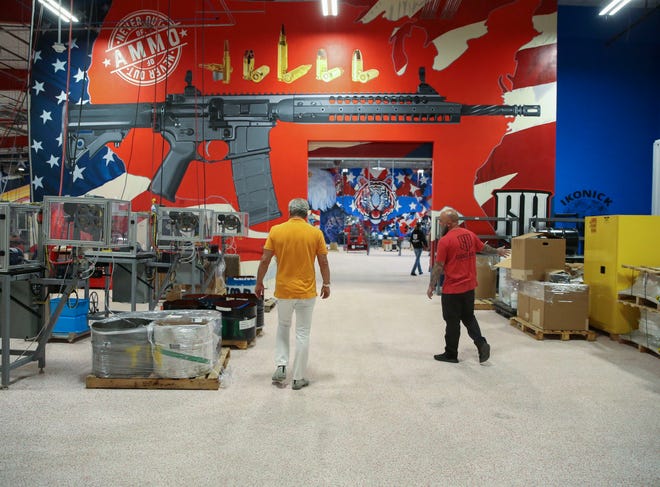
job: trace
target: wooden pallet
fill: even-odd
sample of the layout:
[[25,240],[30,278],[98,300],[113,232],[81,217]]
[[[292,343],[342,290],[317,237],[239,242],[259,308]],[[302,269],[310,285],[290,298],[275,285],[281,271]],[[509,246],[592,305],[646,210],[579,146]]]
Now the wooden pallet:
[[222,346],[220,357],[212,370],[207,375],[193,378],[178,379],[151,377],[144,378],[140,377],[124,378],[100,378],[90,374],[86,378],[86,388],[90,389],[95,388],[118,389],[172,389],[195,390],[218,390],[220,385],[219,378],[221,372],[227,367],[230,356],[230,349]]
[[646,309],[650,311],[660,312],[660,304],[652,300],[637,296],[633,295],[623,294],[618,294],[618,302],[622,303],[622,304],[642,309]]
[[541,328],[526,321],[519,317],[513,317],[510,321],[511,325],[516,327],[531,336],[538,340],[543,340],[547,338],[558,336],[563,341],[564,341],[576,338],[584,338],[588,341],[596,341],[596,332],[589,330],[546,330]]
[[225,346],[234,347],[238,349],[244,350],[255,345],[256,338],[254,338],[249,341],[245,340],[225,339],[222,340],[222,345]]
[[622,267],[634,270],[641,272],[645,272],[653,274],[660,274],[660,267],[640,266],[631,266],[633,265],[622,264]]
[[660,350],[655,350],[644,345],[640,344],[629,338],[629,334],[621,334],[611,333],[607,331],[599,329],[594,329],[597,333],[609,337],[613,341],[638,348],[639,351],[643,353],[648,353],[660,358]]
[[606,336],[610,338],[610,340],[615,341],[620,341],[620,334],[612,333],[607,331],[592,327],[592,330],[597,333],[597,334]]
[[72,332],[60,333],[52,332],[48,342],[65,342],[72,343],[80,339],[90,336],[92,330],[86,330],[86,331],[75,333],[77,332]]
[[517,309],[511,307],[503,302],[498,300],[493,300],[493,308],[496,313],[506,318],[510,318],[515,317],[517,313]]
[[474,308],[476,310],[494,310],[493,299],[490,298],[486,298],[484,299],[475,299]]
[[633,346],[637,348],[639,352],[644,353],[648,353],[655,356],[655,357],[660,358],[660,350],[656,349],[650,348],[642,344],[638,343],[633,340],[619,336],[618,337],[617,341],[623,344]]

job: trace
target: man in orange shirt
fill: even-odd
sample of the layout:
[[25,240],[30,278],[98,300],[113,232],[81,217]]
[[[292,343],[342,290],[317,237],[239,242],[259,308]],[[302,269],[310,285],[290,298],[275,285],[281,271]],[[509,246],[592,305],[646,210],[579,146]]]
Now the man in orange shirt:
[[289,357],[289,341],[293,312],[296,312],[296,348],[293,366],[292,389],[298,390],[310,384],[304,376],[308,360],[309,341],[313,310],[317,294],[316,288],[315,259],[318,262],[323,282],[320,295],[324,299],[330,297],[330,273],[324,236],[321,231],[306,222],[310,204],[304,199],[296,198],[289,202],[289,221],[272,227],[267,238],[257,274],[255,293],[262,298],[265,291],[263,281],[273,256],[276,256],[277,268],[274,296],[278,299],[278,328],[276,340],[276,369],[272,377],[273,382],[280,384],[286,380]]
[[460,336],[460,326],[461,320],[478,349],[480,363],[487,361],[490,356],[490,346],[482,335],[478,322],[474,314],[475,289],[477,285],[476,272],[476,253],[497,254],[506,258],[511,251],[502,247],[496,249],[484,243],[472,232],[459,226],[459,215],[453,208],[444,208],[439,215],[442,231],[442,237],[438,242],[435,261],[426,295],[431,299],[440,277],[444,273],[444,280],[441,300],[443,317],[446,323],[445,338],[445,352],[434,356],[436,360],[445,362],[458,363],[458,347]]

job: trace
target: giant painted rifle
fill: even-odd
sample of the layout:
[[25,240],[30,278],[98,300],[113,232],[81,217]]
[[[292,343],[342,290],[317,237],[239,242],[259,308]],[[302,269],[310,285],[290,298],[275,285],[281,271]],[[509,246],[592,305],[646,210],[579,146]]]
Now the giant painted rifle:
[[224,160],[231,160],[234,183],[240,210],[248,213],[251,225],[281,217],[276,198],[271,175],[269,133],[278,121],[323,124],[347,123],[366,124],[436,124],[459,123],[462,116],[498,115],[503,116],[540,116],[540,105],[470,105],[448,102],[426,83],[424,68],[420,68],[420,84],[416,93],[404,94],[230,95],[202,95],[192,84],[192,71],[187,72],[184,94],[169,94],[165,101],[156,103],[69,105],[67,122],[68,158],[70,164],[76,163],[86,152],[92,157],[109,142],[120,143],[132,128],[149,128],[160,133],[171,148],[151,181],[150,191],[172,202],[191,160],[210,162],[201,157],[197,150],[199,143],[218,140],[227,142],[229,149]]

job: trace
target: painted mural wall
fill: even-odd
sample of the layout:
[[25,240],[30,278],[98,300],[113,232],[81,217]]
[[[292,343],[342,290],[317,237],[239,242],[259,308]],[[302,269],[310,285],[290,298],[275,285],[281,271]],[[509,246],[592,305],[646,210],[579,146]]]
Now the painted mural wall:
[[327,242],[345,243],[345,230],[355,223],[361,226],[367,235],[372,235],[376,238],[406,236],[418,221],[429,223],[431,212],[431,201],[432,191],[431,178],[428,172],[405,169],[391,169],[376,166],[367,168],[325,169],[309,169],[308,197],[311,208],[319,211],[319,226],[325,236]]
[[[273,2],[225,1],[223,11],[210,11],[208,1],[173,2],[116,0],[109,4],[102,28],[94,32],[65,32],[63,41],[69,49],[61,54],[52,49],[57,33],[41,36],[34,58],[31,95],[31,192],[37,202],[45,195],[93,194],[131,200],[135,210],[147,210],[153,204],[249,210],[253,216],[250,237],[238,244],[244,260],[258,259],[267,229],[285,219],[288,200],[308,193],[308,146],[312,141],[431,143],[433,148],[432,210],[451,205],[467,216],[522,212],[544,216],[554,191],[556,86],[556,1],[518,0],[445,2],[341,1],[337,18],[322,18],[318,2]],[[459,123],[421,123],[412,116],[402,119],[391,116],[397,103],[382,103],[383,110],[374,117],[372,103],[365,103],[362,119],[327,115],[323,108],[342,101],[349,110],[361,98],[327,96],[381,94],[377,102],[432,89],[451,102],[472,105],[540,105],[540,117],[462,116]],[[420,86],[419,67],[426,67],[425,83]]]

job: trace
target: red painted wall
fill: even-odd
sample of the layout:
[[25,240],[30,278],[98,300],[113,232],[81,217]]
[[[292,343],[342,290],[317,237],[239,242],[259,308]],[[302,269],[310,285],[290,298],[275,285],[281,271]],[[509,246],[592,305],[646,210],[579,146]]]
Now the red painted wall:
[[[396,10],[405,2],[342,1],[338,18],[322,18],[318,2],[226,2],[229,12],[204,12],[210,3],[201,1],[178,2],[140,1],[115,0],[105,20],[105,28],[94,45],[89,73],[89,92],[92,104],[163,101],[168,93],[183,93],[185,71],[193,70],[193,83],[203,93],[384,93],[415,92],[418,82],[418,67],[426,66],[427,82],[450,101],[471,104],[504,104],[506,94],[529,87],[533,96],[523,103],[539,103],[542,93],[551,93],[544,100],[554,101],[556,74],[556,31],[542,32],[547,38],[538,45],[525,45],[542,36],[537,26],[556,23],[556,2],[535,0],[493,1],[464,0],[457,11],[411,12],[409,17]],[[433,143],[433,209],[451,205],[466,215],[494,215],[493,199],[475,198],[475,185],[506,176],[512,177],[498,188],[554,191],[555,106],[542,105],[542,113],[553,112],[549,119],[530,128],[506,135],[512,117],[464,117],[459,125],[367,124],[310,124],[280,123],[270,132],[271,162],[274,186],[282,217],[251,228],[262,232],[285,219],[287,201],[306,194],[308,141],[392,141]],[[144,22],[156,10],[174,22],[176,68],[156,84],[131,84],[118,75],[115,51],[129,57],[128,43],[135,45],[140,34],[135,28],[122,30],[121,21],[132,15]],[[191,163],[177,194],[177,206],[224,203],[237,207],[230,162]],[[130,174],[152,177],[170,146],[150,129],[133,130],[116,151]],[[456,38],[465,26],[481,25],[481,34],[466,41],[466,50],[445,68],[433,68],[438,51],[432,41],[445,33]],[[289,68],[311,63],[310,72],[290,85],[277,80],[277,50],[281,24],[286,25]],[[256,67],[268,65],[271,72],[259,83],[242,79],[242,57],[245,50],[254,50]],[[229,84],[213,80],[213,73],[199,65],[223,62],[224,41],[228,41],[233,70]],[[343,67],[343,75],[328,83],[315,79],[317,51],[325,48],[329,67]],[[351,59],[355,48],[362,51],[364,69],[378,69],[379,75],[367,83],[351,81]],[[252,260],[260,253],[262,239],[241,243],[244,258]],[[227,150],[223,142],[209,143],[207,159],[221,161]],[[147,191],[133,199],[134,209],[143,210],[150,206],[152,194]],[[372,9],[373,5],[387,5],[387,13]],[[161,55],[152,67],[163,68]],[[135,65],[148,70],[147,59]],[[476,228],[486,234],[488,229]]]

